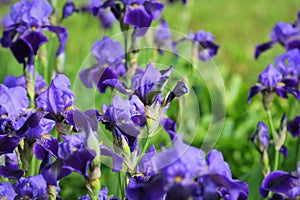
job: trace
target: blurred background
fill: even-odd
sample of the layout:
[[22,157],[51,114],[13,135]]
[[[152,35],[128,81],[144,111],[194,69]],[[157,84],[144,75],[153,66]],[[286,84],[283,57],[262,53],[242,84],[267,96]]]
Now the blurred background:
[[[226,98],[225,104],[226,110],[226,118],[222,133],[214,147],[223,152],[225,160],[230,164],[233,176],[247,182],[250,186],[250,199],[260,199],[258,189],[262,180],[262,176],[260,172],[260,156],[250,140],[251,136],[255,131],[258,121],[263,121],[267,123],[267,116],[261,103],[261,95],[256,96],[250,105],[246,103],[249,88],[257,82],[257,78],[260,72],[265,69],[268,64],[274,62],[274,58],[279,54],[284,52],[283,48],[279,45],[262,54],[258,60],[254,60],[254,51],[257,44],[268,41],[272,27],[279,21],[292,23],[296,21],[299,8],[299,1],[293,0],[255,0],[251,1],[241,0],[228,1],[218,0],[188,0],[188,4],[184,6],[181,2],[166,5],[163,12],[163,16],[169,24],[170,28],[183,34],[188,34],[190,30],[194,32],[201,30],[210,32],[214,35],[216,43],[220,45],[218,55],[213,58],[213,62],[217,67],[224,81]],[[120,32],[119,26],[116,22],[110,30],[104,30],[101,26],[99,20],[90,14],[76,14],[62,21],[56,21],[68,29],[69,36],[66,48],[66,54],[64,72],[71,80],[74,87],[78,72],[82,65],[88,65],[85,59],[89,57],[92,44],[106,35],[110,36]],[[201,84],[193,88],[197,97],[200,109],[197,132],[191,143],[196,146],[200,147],[209,123],[211,115],[210,110],[210,97],[206,87]],[[16,62],[9,49],[0,48],[0,81],[2,82],[4,77],[10,74],[18,76],[22,74],[23,66]],[[279,128],[280,119],[285,111],[289,121],[298,113],[299,109],[293,98],[282,100],[276,98],[272,110],[274,114],[275,129]],[[290,152],[286,159],[281,158],[282,164],[279,169],[291,171],[296,169],[295,154],[297,141],[288,134],[286,144]],[[54,65],[54,56],[58,44],[57,38],[53,37],[45,45],[48,50],[49,65]],[[162,59],[164,63],[171,63],[168,65],[174,65],[178,72],[184,72],[187,64],[175,60],[174,56],[166,54]],[[9,8],[15,1],[1,1],[7,3],[0,3],[0,22],[9,12]],[[97,94],[94,98],[98,101],[96,106],[100,109],[103,102],[110,100]],[[147,53],[141,53],[139,60],[145,64],[151,60]],[[101,175],[107,178],[104,182],[108,183],[114,178],[109,174],[110,169],[103,168],[108,172]],[[59,20],[62,14],[62,7],[66,1],[59,1],[57,9]],[[80,184],[69,181],[79,177],[74,175],[61,181],[65,184]],[[178,105],[178,101],[170,106],[170,116]],[[84,5],[86,1],[78,1],[74,3],[79,6]],[[68,196],[75,191],[65,191],[63,195]],[[84,99],[89,97],[84,95],[79,97],[84,104]],[[155,21],[152,25],[156,26],[159,22]],[[185,108],[189,112],[193,112],[189,108]],[[207,64],[203,62],[199,66]]]

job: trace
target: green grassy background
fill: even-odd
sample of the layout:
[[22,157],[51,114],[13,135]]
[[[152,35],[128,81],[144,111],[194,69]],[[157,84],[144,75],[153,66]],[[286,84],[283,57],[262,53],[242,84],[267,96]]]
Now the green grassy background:
[[[259,155],[250,141],[250,137],[254,133],[258,121],[267,121],[266,115],[261,104],[261,97],[255,97],[249,106],[246,102],[248,90],[257,80],[258,75],[269,63],[273,63],[275,56],[285,51],[278,45],[271,50],[261,55],[258,60],[254,60],[254,51],[256,44],[264,42],[269,40],[269,34],[272,28],[278,21],[289,22],[295,21],[299,7],[299,1],[293,0],[284,1],[280,0],[255,0],[251,1],[241,0],[228,1],[222,0],[190,0],[186,7],[179,3],[172,5],[167,5],[164,10],[163,15],[169,24],[171,29],[186,34],[191,30],[195,32],[199,29],[212,32],[215,37],[216,43],[220,45],[219,53],[213,60],[221,73],[225,85],[226,95],[226,119],[222,134],[215,147],[223,152],[225,159],[230,165],[234,177],[247,181],[250,186],[250,199],[260,199],[258,189],[261,182]],[[65,72],[71,79],[75,90],[79,91],[74,85],[77,80],[77,75],[80,67],[88,65],[85,59],[89,54],[91,47],[95,40],[101,39],[105,35],[113,35],[120,31],[117,24],[110,30],[103,30],[99,24],[99,21],[90,15],[75,15],[60,24],[68,28],[69,36],[66,48],[66,59]],[[207,89],[200,86],[194,88],[198,95],[198,101],[201,107],[198,132],[192,144],[200,147],[203,135],[209,123],[210,117],[210,101]],[[1,69],[0,80],[9,74],[22,75],[22,66],[16,62],[8,49],[0,48],[0,65]],[[273,108],[276,129],[278,127],[280,118],[286,111],[289,121],[294,117],[299,109],[296,103],[291,99],[287,101],[276,99]],[[290,171],[296,169],[295,156],[295,140],[288,135],[287,143],[290,153],[288,157],[279,168]],[[56,38],[49,35],[51,39],[45,46],[49,52],[49,68],[55,65],[53,59],[57,43]],[[184,62],[174,61],[174,57],[166,55],[160,61],[167,63],[174,64],[178,72],[185,72],[186,68]],[[78,188],[84,180],[73,174],[72,177],[64,179],[63,183],[70,184]],[[96,93],[94,97],[96,107],[100,108],[102,103],[110,99]],[[110,169],[104,167],[102,175],[106,178],[102,184],[110,184],[111,176]],[[152,53],[144,51],[141,55],[140,61],[145,64]],[[8,13],[9,5],[0,5],[1,18]],[[91,97],[84,95],[80,96],[80,92],[77,97],[83,106]],[[70,188],[62,194],[68,196],[74,192]],[[170,109],[175,110],[179,102],[175,102]],[[113,193],[115,189],[112,185],[109,189]],[[84,1],[76,1],[77,5]],[[74,183],[74,179],[81,180]],[[61,10],[62,2],[58,8]],[[190,108],[185,108],[188,112]]]

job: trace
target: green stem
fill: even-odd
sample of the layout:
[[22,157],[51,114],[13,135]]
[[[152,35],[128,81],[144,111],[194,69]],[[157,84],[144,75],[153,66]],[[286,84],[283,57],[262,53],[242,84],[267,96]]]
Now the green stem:
[[123,32],[124,40],[125,57],[125,63],[127,71],[129,68],[130,70],[130,53],[128,47],[128,41],[129,35],[128,37],[128,32],[127,30]]
[[280,147],[278,147],[277,143],[278,137],[275,131],[273,123],[271,111],[268,108],[267,112],[269,123],[271,131],[271,132],[273,138],[275,149],[274,165],[273,170],[274,171],[278,169],[279,157],[279,151]]
[[151,137],[147,136],[146,140],[143,146],[141,153],[141,155],[145,154],[148,148],[149,148]]
[[122,176],[124,176],[122,171],[121,171],[118,173],[119,177],[119,193],[122,200],[125,196],[125,180],[123,179],[124,177]]
[[32,156],[30,167],[29,174],[29,176],[33,176],[36,175],[37,160],[35,156]]
[[36,73],[34,65],[30,65],[30,64],[25,67],[24,68],[24,74],[26,82],[26,88],[28,95],[28,96],[30,100],[30,107],[33,108],[35,107],[35,85]]

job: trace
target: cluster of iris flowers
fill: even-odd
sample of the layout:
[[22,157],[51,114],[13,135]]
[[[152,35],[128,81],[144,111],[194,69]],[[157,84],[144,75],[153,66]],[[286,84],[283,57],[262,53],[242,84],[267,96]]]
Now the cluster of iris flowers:
[[[23,65],[24,74],[18,77],[9,74],[0,85],[0,197],[6,199],[60,199],[60,180],[74,172],[80,174],[85,180],[88,194],[77,199],[127,199],[138,200],[147,199],[151,200],[164,199],[248,199],[249,189],[247,183],[233,178],[229,164],[225,161],[221,152],[215,149],[207,153],[184,142],[182,134],[177,133],[176,122],[167,116],[167,110],[173,101],[189,92],[189,88],[184,81],[180,81],[168,92],[165,86],[172,75],[173,66],[163,69],[159,69],[149,61],[145,68],[139,67],[137,62],[129,59],[138,56],[138,40],[144,36],[154,20],[161,19],[154,40],[157,50],[161,55],[167,47],[177,56],[177,45],[184,42],[194,43],[193,54],[196,59],[206,62],[217,54],[219,47],[215,42],[212,34],[201,30],[179,39],[173,39],[167,23],[161,16],[165,6],[177,2],[173,0],[164,3],[153,0],[92,0],[81,6],[77,6],[75,2],[69,1],[63,6],[62,19],[70,17],[74,14],[89,13],[99,18],[103,28],[110,28],[113,23],[119,23],[121,32],[132,30],[132,35],[124,34],[125,46],[105,35],[91,46],[92,55],[96,58],[96,64],[79,72],[79,78],[87,88],[96,87],[101,95],[105,95],[107,91],[113,89],[117,91],[109,104],[104,104],[101,111],[96,109],[83,111],[75,107],[76,98],[71,88],[71,83],[68,77],[56,70],[49,86],[41,75],[37,72],[36,59],[41,53],[41,48],[48,40],[46,31],[54,32],[59,42],[56,59],[63,57],[68,37],[67,29],[56,24],[57,20],[50,20],[50,16],[55,17],[54,7],[47,0],[21,0],[12,6],[9,14],[4,21],[4,30],[0,41],[3,48],[9,48],[18,62]],[[286,48],[286,52],[275,59],[275,69],[271,64],[259,75],[258,82],[249,91],[248,101],[259,93],[263,93],[263,105],[269,117],[270,128],[264,122],[259,122],[252,140],[261,155],[263,164],[262,171],[265,177],[260,190],[261,196],[274,199],[297,198],[299,194],[299,164],[297,172],[290,173],[278,170],[279,152],[285,157],[288,152],[284,143],[287,129],[295,138],[300,135],[300,116],[288,123],[284,114],[278,133],[274,129],[270,109],[275,93],[280,97],[287,98],[290,94],[299,99],[300,55],[299,48],[300,42],[298,22],[291,24],[279,22],[272,30],[270,41],[257,46],[255,53],[255,59],[278,42]],[[101,185],[101,160],[105,156],[112,159],[112,171],[120,174],[119,194],[111,194],[105,185]],[[163,127],[172,144],[168,147],[157,148],[149,141],[159,126]],[[98,131],[98,126],[104,126],[112,135],[113,148],[104,145]],[[276,152],[272,170],[270,170],[268,149],[272,145]],[[133,41],[130,53],[127,44],[129,38]],[[181,0],[182,5],[187,4],[186,0]],[[146,132],[146,139],[141,136]],[[268,133],[270,129],[272,142]]]

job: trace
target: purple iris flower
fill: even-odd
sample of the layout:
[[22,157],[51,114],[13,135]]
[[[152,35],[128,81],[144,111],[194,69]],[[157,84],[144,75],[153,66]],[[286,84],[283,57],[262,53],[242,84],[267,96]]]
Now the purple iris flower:
[[0,118],[1,125],[0,128],[0,155],[8,153],[12,153],[14,149],[18,146],[22,139],[25,138],[32,143],[31,139],[31,137],[35,135],[39,135],[39,133],[33,131],[33,134],[30,134],[30,131],[35,130],[39,130],[43,131],[43,129],[39,129],[38,125],[39,126],[41,121],[45,115],[45,113],[41,112],[37,112],[29,115],[29,116],[24,122],[15,122],[7,118]]
[[273,95],[274,91],[279,97],[288,98],[287,93],[291,93],[292,94],[297,98],[298,98],[298,92],[288,88],[292,87],[287,84],[282,82],[283,80],[282,74],[277,70],[270,64],[269,64],[266,69],[262,72],[260,74],[258,78],[258,83],[250,88],[248,96],[248,103],[251,103],[250,99],[254,96],[258,94],[260,92],[262,92],[264,96],[264,101],[268,101],[263,104],[273,101],[273,96],[269,96],[270,94]]
[[271,48],[274,44],[278,43],[285,47],[288,50],[300,47],[299,36],[299,30],[297,26],[292,24],[280,22],[278,22],[273,28],[271,33],[270,35],[271,41],[257,45],[255,52],[255,60],[259,57],[261,53]]
[[100,93],[104,93],[108,85],[103,82],[106,80],[112,79],[116,79],[122,76],[126,73],[125,60],[124,61],[125,56],[125,52],[120,42],[114,42],[110,37],[104,36],[102,40],[96,41],[93,45],[92,49],[92,53],[97,60],[97,64],[94,64],[92,67],[82,70],[79,75],[81,80],[86,87],[91,88],[94,82],[98,89]]
[[296,116],[287,126],[288,131],[289,131],[294,138],[297,137],[299,137],[300,135],[300,116]]
[[56,116],[58,115],[62,115],[63,116],[65,111],[71,109],[75,102],[75,97],[74,93],[70,90],[71,85],[69,79],[65,75],[61,74],[57,74],[52,81],[51,84],[48,89],[41,93],[37,99],[36,100],[37,107],[49,112]]
[[[68,34],[66,29],[62,27],[52,25],[49,20],[49,16],[52,12],[52,8],[50,4],[45,0],[23,0],[13,5],[10,11],[10,18],[6,24],[7,26],[4,31],[1,39],[1,43],[3,47],[10,48],[19,63],[25,64],[31,60],[33,56],[37,54],[37,52],[41,45],[48,41],[47,37],[43,34],[42,30],[47,30],[55,33],[58,37],[60,45],[57,51],[57,56],[61,54],[64,50]],[[29,60],[25,61],[27,57]]]
[[290,173],[283,171],[278,170],[272,172],[264,179],[260,188],[260,193],[263,198],[265,198],[268,196],[269,192],[272,192],[282,197],[282,199],[297,199],[298,196],[299,198],[300,192],[300,181],[299,177],[300,171],[300,167],[298,163],[298,168],[297,173]]
[[217,54],[219,47],[219,45],[215,44],[213,35],[210,33],[201,30],[194,34],[192,33],[190,33],[190,38],[200,46],[197,46],[198,50],[198,58],[203,61],[208,61]]
[[14,200],[16,195],[17,195],[12,186],[11,183],[7,182],[3,182],[1,183],[0,184],[0,197],[4,199],[10,200]]
[[[108,190],[105,186],[105,188],[101,189],[98,196],[98,200],[119,200],[119,198],[115,197],[108,197]],[[88,195],[84,195],[86,196],[80,197],[79,196],[78,200],[91,200],[90,196]]]
[[64,19],[70,17],[75,12],[89,12],[93,14],[94,16],[98,17],[101,22],[102,26],[107,29],[111,27],[114,21],[115,23],[116,19],[111,11],[107,10],[103,7],[104,5],[102,0],[91,0],[89,3],[89,5],[79,8],[76,7],[74,2],[72,1],[67,1],[63,8],[63,14],[62,18]]
[[259,122],[257,126],[256,132],[254,134],[251,138],[252,142],[254,143],[256,147],[259,151],[261,153],[265,151],[268,148],[269,144],[269,140],[268,129],[266,125],[262,122]]
[[[75,134],[77,135],[63,136],[64,142],[59,142],[56,156],[56,152],[52,152],[52,150],[56,150],[54,148],[50,149],[45,149],[57,158],[54,163],[49,163],[42,169],[42,173],[47,183],[53,185],[57,186],[57,181],[64,177],[68,175],[73,171],[77,172],[86,178],[88,177],[88,167],[90,163],[96,155],[95,151],[87,148],[84,143],[86,139],[83,134]],[[42,156],[41,151],[42,149],[36,149],[38,155]]]
[[[161,171],[163,177],[164,187],[165,193],[166,191],[168,195],[172,195],[167,191],[173,191],[177,188],[185,189],[183,191],[190,191],[185,193],[186,196],[181,198],[187,199],[189,197],[193,197],[195,191],[194,189],[190,190],[189,188],[197,187],[197,183],[195,183],[195,179],[201,172],[205,170],[206,166],[206,160],[205,162],[204,152],[194,147],[187,145],[183,143],[183,139],[181,135],[177,135],[177,137],[174,141],[174,147],[170,149],[163,151],[155,156],[155,168]],[[172,199],[171,196],[167,197],[168,199]]]
[[116,79],[112,79],[104,81],[104,83],[113,87],[122,93],[130,96],[134,95],[138,97],[142,103],[146,106],[150,106],[158,103],[162,106],[167,106],[175,97],[179,97],[188,92],[187,88],[183,82],[178,82],[176,86],[164,100],[161,97],[164,88],[169,78],[170,74],[174,67],[172,66],[165,70],[159,70],[153,67],[151,63],[147,64],[145,71],[144,69],[137,68],[136,72],[132,78],[131,83],[131,87],[129,90],[126,84]]
[[160,199],[164,195],[163,182],[162,176],[156,172],[157,170],[154,165],[154,161],[153,159],[156,153],[156,151],[154,147],[154,145],[152,145],[146,153],[140,160],[136,168],[136,174],[131,177],[129,181],[128,187],[126,189],[126,193],[128,198],[134,200],[142,200],[140,199],[151,200]]
[[[4,82],[4,86],[5,84],[8,88],[17,87],[15,86],[20,86],[24,88],[26,88],[26,81],[24,75],[22,75],[18,77],[16,77],[12,75],[9,75],[5,77]],[[35,93],[38,94],[39,94],[45,90],[46,88],[46,83],[42,76],[38,73],[36,73]]]
[[132,152],[137,148],[137,137],[140,133],[139,127],[143,127],[145,124],[145,115],[143,112],[143,108],[141,109],[136,105],[142,105],[138,98],[131,100],[124,99],[118,96],[115,96],[112,101],[111,105],[109,107],[103,106],[103,110],[104,114],[101,120],[108,130],[112,131],[113,134],[120,147],[122,147],[122,136],[125,138]]
[[152,21],[157,19],[159,18],[164,7],[164,4],[156,1],[150,0],[122,0],[123,2],[126,6],[126,10],[124,16],[124,23],[127,24],[131,25],[138,29],[137,33],[137,36],[143,36],[147,30],[150,26]]
[[147,65],[145,70],[137,70],[135,74],[132,78],[132,86],[134,90],[134,92],[140,99],[145,105],[152,105],[158,95],[159,94],[163,92],[163,89],[167,82],[170,74],[173,69],[171,65],[167,70],[163,70],[159,71],[158,69],[154,68],[152,64],[151,63],[147,64]]
[[223,156],[221,152],[214,149],[207,155],[208,173],[203,172],[205,173],[203,175],[198,178],[200,182],[206,179],[210,180],[213,185],[214,185],[218,192],[220,197],[226,199],[242,199],[246,200],[248,195],[249,190],[248,185],[244,182],[238,180],[232,179],[232,176],[229,164],[225,162]]
[[33,176],[26,178],[22,178],[16,182],[13,186],[14,189],[17,194],[17,197],[20,199],[24,199],[28,198],[33,199],[42,199],[47,198],[48,194],[47,193],[47,185],[42,175],[35,175],[37,176]]

